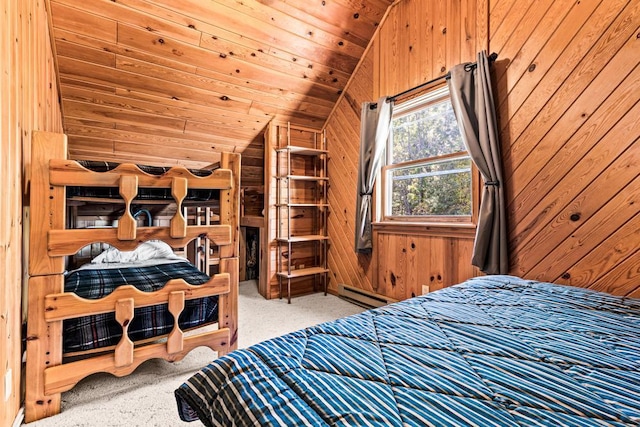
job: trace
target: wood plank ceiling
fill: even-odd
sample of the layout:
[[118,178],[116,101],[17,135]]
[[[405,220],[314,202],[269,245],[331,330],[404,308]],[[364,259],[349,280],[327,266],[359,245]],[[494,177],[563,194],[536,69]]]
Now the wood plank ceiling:
[[199,167],[216,160],[216,153],[222,151],[241,152],[261,135],[267,123],[272,119],[317,129],[322,127],[392,0],[48,0],[54,38],[65,131],[68,137],[71,158],[96,158],[159,164],[176,163]]

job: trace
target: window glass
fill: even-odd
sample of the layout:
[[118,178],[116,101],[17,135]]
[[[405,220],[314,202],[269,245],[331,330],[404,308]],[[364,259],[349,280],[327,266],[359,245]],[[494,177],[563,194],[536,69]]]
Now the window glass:
[[451,104],[447,88],[443,87],[395,107],[387,150],[387,164],[383,170],[384,190],[384,210],[386,219],[412,219],[421,218],[441,220],[451,219],[455,220],[471,218],[473,211],[473,185],[471,161],[463,142]]
[[434,157],[457,152],[466,151],[456,120],[450,100],[447,98],[403,114],[395,114],[392,123],[392,138],[391,163],[398,163],[410,161],[416,159]]
[[455,159],[438,161],[394,169],[391,172],[392,193],[391,216],[421,216],[430,215],[447,216],[472,215],[471,196],[472,185],[471,172],[471,162],[468,156]]

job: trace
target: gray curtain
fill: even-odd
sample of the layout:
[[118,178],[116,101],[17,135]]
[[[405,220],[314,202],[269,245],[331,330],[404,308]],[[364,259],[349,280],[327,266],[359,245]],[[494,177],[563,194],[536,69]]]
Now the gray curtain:
[[389,133],[392,113],[392,102],[387,102],[387,97],[382,97],[375,103],[363,102],[361,116],[360,151],[358,169],[358,180],[356,202],[355,252],[368,253],[372,251],[372,232],[371,228],[372,216],[372,197],[375,180],[379,170]]
[[471,263],[487,274],[506,274],[509,269],[507,225],[506,220],[506,208],[504,198],[504,184],[495,109],[490,79],[489,62],[486,52],[480,52],[478,56],[477,67],[472,64],[463,64],[455,66],[450,72],[449,87],[454,111],[466,146],[474,163],[479,170],[484,181],[484,186],[480,208],[473,254]]

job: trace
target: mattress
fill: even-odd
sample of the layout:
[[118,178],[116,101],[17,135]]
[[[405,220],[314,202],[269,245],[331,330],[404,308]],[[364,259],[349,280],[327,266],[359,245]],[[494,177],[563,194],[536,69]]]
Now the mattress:
[[[201,285],[211,278],[186,261],[174,261],[166,263],[109,268],[104,268],[98,263],[95,268],[88,268],[76,270],[65,276],[65,292],[73,292],[82,298],[95,299],[107,296],[120,285],[126,284],[131,285],[142,291],[151,292],[161,289],[169,280],[181,278],[191,285]],[[67,353],[100,348],[118,344],[122,335],[122,328],[116,320],[114,312],[64,320],[63,325],[63,351]],[[171,332],[174,324],[173,316],[168,310],[167,304],[136,308],[128,330],[129,337],[134,341],[151,338]],[[218,296],[185,301],[185,307],[179,318],[180,328],[185,329],[217,321]]]
[[489,276],[475,279],[439,291],[291,333],[221,357],[192,376],[175,391],[180,416],[185,422],[198,418],[207,426],[293,425],[370,426],[638,426],[640,422],[640,300],[617,297],[584,289],[525,280],[508,276]]

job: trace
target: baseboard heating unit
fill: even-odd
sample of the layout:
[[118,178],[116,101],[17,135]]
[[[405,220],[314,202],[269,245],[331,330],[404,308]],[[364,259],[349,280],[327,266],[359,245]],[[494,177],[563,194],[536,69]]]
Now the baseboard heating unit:
[[338,284],[338,296],[350,302],[365,308],[374,308],[383,306],[398,301],[396,300],[382,295],[367,291],[351,286],[344,284]]

